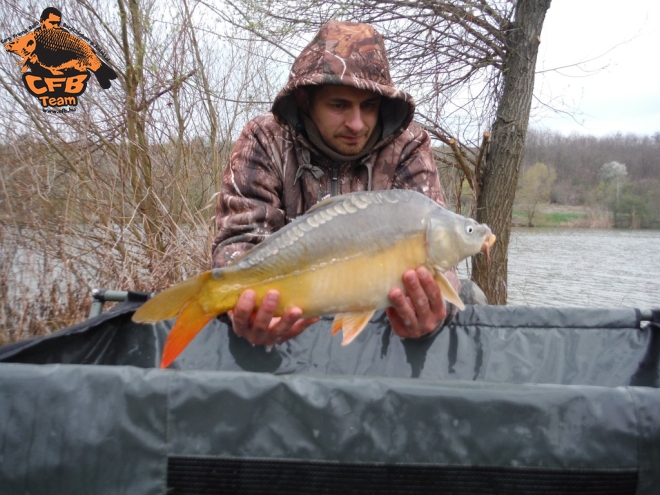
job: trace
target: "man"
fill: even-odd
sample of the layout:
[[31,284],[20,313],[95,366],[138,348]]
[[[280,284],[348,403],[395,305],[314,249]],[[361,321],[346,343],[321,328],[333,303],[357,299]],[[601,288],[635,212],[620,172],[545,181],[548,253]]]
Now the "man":
[[61,21],[61,12],[56,8],[52,7],[48,7],[42,11],[40,18],[40,29],[60,29]]
[[[398,188],[416,190],[443,205],[443,196],[430,146],[430,139],[424,130],[412,121],[415,105],[410,95],[393,87],[383,40],[371,25],[331,21],[322,26],[316,37],[301,53],[294,63],[287,83],[274,100],[272,111],[249,122],[238,139],[225,172],[216,212],[217,235],[213,247],[213,267],[222,267],[328,196],[356,191]],[[420,267],[402,274],[407,295],[397,287],[388,294],[393,305],[386,310],[394,332],[402,338],[417,338],[431,333],[442,325],[448,314],[439,289],[426,267]],[[299,334],[318,319],[301,319],[301,308],[290,308],[278,319],[273,313],[279,299],[277,291],[270,291],[255,312],[255,293],[247,289],[239,299],[233,312],[233,330],[254,344],[271,345],[285,341]],[[453,272],[450,279],[458,292],[461,286]]]

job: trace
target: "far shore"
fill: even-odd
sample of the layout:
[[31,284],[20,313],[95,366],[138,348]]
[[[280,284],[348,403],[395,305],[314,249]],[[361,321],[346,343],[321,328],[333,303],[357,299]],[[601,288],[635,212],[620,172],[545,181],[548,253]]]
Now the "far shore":
[[[532,219],[532,227],[555,227],[578,228],[597,228],[602,229],[613,228],[611,216],[607,211],[600,209],[583,206],[574,206],[545,203],[538,205]],[[528,222],[527,214],[524,209],[514,205],[513,222],[513,227],[529,227]]]

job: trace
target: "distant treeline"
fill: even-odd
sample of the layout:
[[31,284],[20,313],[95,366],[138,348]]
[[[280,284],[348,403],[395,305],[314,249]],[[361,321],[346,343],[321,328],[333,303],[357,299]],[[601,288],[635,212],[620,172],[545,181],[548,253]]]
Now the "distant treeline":
[[643,136],[619,133],[602,137],[582,135],[567,135],[530,129],[527,135],[522,165],[523,170],[538,162],[543,163],[556,170],[557,176],[550,200],[555,203],[573,205],[585,205],[596,200],[597,187],[602,183],[601,173],[603,165],[614,161],[624,164],[627,170],[627,182],[634,184],[646,183],[649,187],[657,189],[660,185],[660,131],[652,136]]
[[660,228],[660,132],[647,136],[619,133],[602,137],[579,135],[566,136],[555,133],[530,130],[527,136],[525,151],[522,164],[521,177],[536,163],[543,163],[556,174],[549,198],[551,203],[566,205],[585,206],[592,210],[609,211],[608,225],[619,228]]

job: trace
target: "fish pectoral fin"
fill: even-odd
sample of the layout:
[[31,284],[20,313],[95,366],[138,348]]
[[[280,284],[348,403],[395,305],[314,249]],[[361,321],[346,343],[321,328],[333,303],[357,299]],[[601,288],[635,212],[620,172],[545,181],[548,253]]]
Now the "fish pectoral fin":
[[443,298],[455,305],[458,309],[462,310],[466,309],[464,304],[449,281],[447,279],[440,271],[436,271],[436,273],[434,277],[437,283],[441,290]]
[[194,338],[216,315],[212,315],[205,312],[201,305],[195,299],[187,303],[182,310],[168,336],[165,344],[161,361],[160,368],[165,368],[169,366],[188,345]]
[[332,333],[333,335],[341,329],[343,330],[342,346],[348,345],[350,343],[360,334],[373,316],[376,310],[369,310],[371,311],[342,313],[336,315],[333,324]]

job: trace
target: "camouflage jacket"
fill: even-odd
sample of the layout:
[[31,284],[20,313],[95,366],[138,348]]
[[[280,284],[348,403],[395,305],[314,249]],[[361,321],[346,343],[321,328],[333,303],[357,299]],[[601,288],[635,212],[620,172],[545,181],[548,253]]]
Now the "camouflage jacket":
[[[412,122],[415,105],[410,95],[393,87],[382,37],[370,25],[331,21],[322,27],[315,39],[304,49],[294,63],[287,83],[274,100],[271,113],[255,118],[247,124],[236,143],[225,171],[216,209],[217,233],[213,247],[213,267],[222,267],[329,195],[368,190],[381,190],[394,188],[418,190],[443,205],[443,196],[430,146],[430,138],[420,126]],[[382,95],[379,118],[381,136],[369,151],[355,160],[335,161],[315,147],[308,138],[293,91],[297,87],[326,84],[345,85],[370,90]]]

